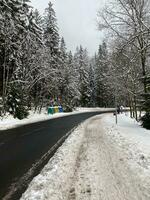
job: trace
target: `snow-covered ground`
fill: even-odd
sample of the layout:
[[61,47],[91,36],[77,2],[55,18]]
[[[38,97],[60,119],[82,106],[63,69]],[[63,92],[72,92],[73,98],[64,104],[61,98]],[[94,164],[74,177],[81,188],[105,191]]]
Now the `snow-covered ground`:
[[27,124],[36,122],[46,120],[53,118],[59,117],[69,114],[67,113],[57,113],[53,115],[48,115],[46,111],[44,110],[39,114],[38,112],[34,113],[35,112],[30,111],[30,113],[28,117],[22,120],[16,119],[14,119],[12,115],[7,115],[2,119],[0,119],[0,130],[4,130],[13,128],[19,126]]
[[140,188],[143,193],[143,195],[141,199],[150,199],[150,130],[147,130],[141,127],[135,120],[128,117],[129,116],[121,115],[119,116],[118,125],[114,125],[114,121],[113,121],[111,116],[107,114],[107,117],[104,117],[102,121],[105,125],[105,132],[107,132],[107,136],[115,147],[118,152],[121,152],[124,161],[129,164],[129,168],[130,168],[134,176],[137,177],[137,182],[142,187]]
[[103,114],[105,115],[96,116],[87,120],[76,129],[68,138],[65,142],[58,150],[54,156],[44,168],[38,176],[33,179],[27,190],[22,196],[21,200],[90,200],[150,200],[150,131],[143,129],[133,120],[124,114],[118,115],[118,125],[115,125],[115,117],[111,114]]
[[74,111],[69,113],[56,113],[53,115],[48,115],[46,110],[44,108],[40,114],[37,112],[30,111],[30,113],[28,117],[22,120],[16,119],[14,119],[12,115],[6,115],[2,120],[0,117],[0,130],[4,130],[12,128],[26,124],[32,123],[36,122],[50,119],[54,118],[61,117],[68,115],[76,114],[84,112],[89,112],[102,111],[111,110],[113,109],[103,108],[78,108]]

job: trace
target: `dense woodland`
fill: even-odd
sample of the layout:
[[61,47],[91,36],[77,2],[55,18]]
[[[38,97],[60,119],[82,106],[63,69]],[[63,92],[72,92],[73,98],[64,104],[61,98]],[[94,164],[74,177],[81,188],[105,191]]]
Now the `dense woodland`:
[[139,1],[135,0],[116,0],[111,4],[98,13],[98,26],[100,30],[105,29],[108,33],[106,38],[99,46],[97,51],[93,57],[89,57],[87,49],[81,45],[77,47],[75,53],[73,53],[67,49],[64,38],[60,34],[55,11],[50,1],[42,17],[38,10],[34,10],[30,5],[30,0],[1,0],[0,3],[0,109],[1,117],[8,113],[20,119],[25,118],[28,114],[29,110],[33,109],[40,112],[42,108],[48,107],[54,99],[54,104],[61,104],[65,111],[72,111],[76,106],[89,107],[114,107],[118,105],[130,106],[131,116],[138,119],[137,111],[146,111],[144,123],[150,123],[150,100],[149,89],[150,81],[149,74],[150,70],[149,61],[150,35],[150,25],[149,4],[148,0],[143,0]]
[[2,115],[9,111],[15,117],[24,118],[31,108],[40,111],[42,107],[50,106],[51,99],[56,99],[56,105],[58,98],[65,111],[70,111],[77,106],[89,107],[96,106],[113,106],[113,98],[108,100],[106,89],[110,88],[103,84],[105,77],[103,77],[104,73],[107,73],[108,67],[107,59],[108,55],[106,43],[105,42],[101,45],[97,54],[93,58],[89,58],[87,50],[81,46],[77,47],[74,55],[69,51],[68,51],[63,37],[61,38],[59,34],[59,29],[57,23],[56,15],[51,2],[48,5],[43,16],[41,16],[37,10],[33,11],[27,0],[21,1],[2,1],[0,4],[0,21],[1,25],[0,34],[1,41],[0,42],[0,95],[2,98],[2,106],[1,113]]

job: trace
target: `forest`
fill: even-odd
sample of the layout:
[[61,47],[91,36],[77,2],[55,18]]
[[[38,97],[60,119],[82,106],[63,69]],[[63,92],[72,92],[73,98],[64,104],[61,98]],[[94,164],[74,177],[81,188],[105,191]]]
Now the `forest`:
[[130,115],[138,121],[142,111],[146,114],[141,118],[144,127],[150,128],[150,71],[149,60],[150,38],[150,8],[148,0],[115,0],[98,12],[98,27],[99,31],[105,31],[106,35],[105,39],[98,46],[94,56],[89,56],[87,48],[81,45],[77,46],[76,51],[72,52],[67,49],[64,37],[60,35],[57,20],[57,16],[51,2],[49,2],[42,17],[38,10],[34,10],[30,5],[30,0],[1,0],[0,3],[0,114],[2,117],[9,113],[15,118],[22,119],[28,116],[30,109],[41,112],[41,109],[50,106],[52,101],[56,104],[61,104],[65,111],[71,111],[76,107],[115,107],[119,104],[130,108]]

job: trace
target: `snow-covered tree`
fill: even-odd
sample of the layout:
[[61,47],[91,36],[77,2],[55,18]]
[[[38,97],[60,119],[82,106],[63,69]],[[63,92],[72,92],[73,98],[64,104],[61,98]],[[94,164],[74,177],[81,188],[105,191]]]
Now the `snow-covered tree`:
[[[8,1],[0,1],[0,27],[1,25],[0,34],[0,99],[3,99],[3,114],[8,111],[9,112],[20,119],[27,116],[29,109],[34,108],[40,111],[42,107],[49,106],[51,98],[61,99],[64,110],[70,111],[77,106],[96,106],[95,102],[96,78],[98,75],[95,68],[99,65],[103,71],[102,75],[105,75],[106,55],[104,56],[106,48],[104,48],[105,44],[103,44],[103,55],[105,58],[101,59],[100,58],[96,65],[89,57],[86,49],[81,46],[78,48],[74,56],[68,51],[63,36],[60,42],[60,39],[55,11],[51,2],[50,1],[47,8],[46,8],[44,16],[41,16],[37,10],[33,11],[30,5],[30,0],[10,0]],[[106,80],[101,81],[103,91],[107,91],[105,87]]]
[[43,22],[44,34],[44,42],[47,49],[49,55],[49,59],[51,67],[57,68],[58,59],[59,47],[59,36],[57,22],[56,16],[55,12],[53,8],[53,5],[50,1],[48,5],[48,6],[45,10],[44,18]]
[[9,81],[11,80],[15,70],[19,67],[21,63],[21,58],[20,60],[21,54],[21,48],[20,48],[22,40],[22,36],[21,33],[25,32],[26,18],[25,19],[26,15],[27,14],[22,11],[23,5],[20,1],[14,1],[12,0],[8,1],[2,1],[1,4],[1,20],[2,27],[0,46],[0,52],[1,56],[0,57],[1,68],[0,75],[1,73],[0,82],[3,84],[0,84],[1,85],[0,92],[3,99],[3,114],[6,110],[6,105],[8,89],[8,87],[10,91]]
[[[41,40],[41,31],[35,22],[33,14],[29,5],[30,1],[26,0],[22,1],[17,0],[17,1],[12,0],[8,1],[2,1],[0,5],[2,9],[0,12],[1,16],[0,20],[2,25],[2,31],[0,32],[1,36],[0,47],[0,61],[1,65],[0,90],[0,94],[3,98],[3,114],[6,110],[10,110],[9,106],[11,101],[12,102],[14,98],[17,91],[17,101],[15,101],[10,105],[16,107],[15,103],[24,99],[24,95],[29,96],[28,93],[27,86],[29,85],[31,78],[31,74],[33,62],[33,58],[35,54],[35,47],[37,43]],[[15,93],[13,97],[13,92]],[[18,99],[20,95],[20,100]],[[12,98],[10,101],[10,96]]]
[[[123,44],[120,50],[120,51],[126,49],[130,49],[134,47],[135,56],[139,62],[138,65],[139,70],[134,71],[133,68],[134,69],[133,65],[130,65],[131,69],[130,72],[131,71],[138,74],[139,73],[141,77],[138,79],[141,80],[141,84],[143,87],[143,89],[139,88],[141,89],[141,93],[143,97],[146,97],[148,92],[147,87],[147,79],[149,72],[149,54],[150,38],[150,34],[149,30],[150,26],[150,13],[149,15],[150,4],[148,0],[144,0],[140,1],[134,0],[130,1],[124,0],[116,0],[111,4],[107,5],[102,12],[99,12],[100,19],[99,22],[99,27],[100,29],[104,29],[104,28],[108,29],[111,34],[111,38],[113,41],[117,41],[122,40],[122,44]],[[126,58],[130,60],[130,63],[133,63],[134,59],[131,53],[131,57],[129,54]],[[137,94],[134,94],[134,105],[136,104],[137,98]],[[141,101],[141,105],[140,107],[142,108],[144,104],[143,103],[148,100],[143,98],[143,101]],[[134,107],[136,106],[131,106]]]
[[59,66],[57,75],[58,77],[57,76],[58,80],[58,84],[57,82],[59,88],[59,92],[60,96],[64,96],[64,90],[66,86],[65,83],[66,85],[65,80],[65,76],[67,72],[67,50],[65,42],[63,37],[62,36],[60,43],[59,61]]
[[44,35],[43,33],[44,42],[46,49],[45,55],[47,62],[46,70],[47,78],[46,77],[47,84],[49,88],[48,91],[48,95],[51,96],[57,96],[59,91],[58,90],[57,78],[59,69],[59,39],[60,41],[58,30],[57,21],[55,12],[53,8],[53,5],[50,1],[48,5],[48,6],[45,10],[44,18],[43,23]]
[[90,94],[90,101],[89,105],[90,107],[94,107],[96,104],[96,87],[95,72],[95,63],[93,58],[90,63],[89,74],[89,80]]
[[34,108],[35,106],[35,110],[36,110],[41,107],[42,99],[42,94],[41,94],[44,89],[44,84],[43,86],[44,78],[42,72],[45,65],[45,60],[44,53],[45,55],[45,50],[42,39],[43,33],[42,27],[43,25],[43,21],[42,17],[38,11],[39,10],[35,10],[33,13],[33,17],[35,24],[39,30],[40,32],[40,38],[37,36],[39,35],[33,36],[31,45],[29,49],[32,49],[32,52],[30,52],[30,60],[32,61],[31,64],[30,70],[28,70],[28,78],[30,82],[28,89],[29,93],[29,97],[28,100],[30,103],[31,105],[31,102]]
[[66,66],[65,65],[64,76],[63,84],[64,86],[62,98],[62,104],[63,106],[66,111],[72,111],[73,109],[77,104],[79,100],[78,98],[79,94],[78,87],[77,89],[76,74],[75,67],[72,53],[70,51],[67,55]]
[[112,91],[110,88],[110,84],[111,85],[108,80],[109,71],[108,56],[108,52],[107,47],[105,42],[103,42],[101,46],[100,44],[99,47],[98,52],[95,58],[96,59],[95,64],[96,65],[95,68],[96,86],[96,102],[98,106],[103,107],[108,107],[112,106],[113,102]]
[[89,74],[89,62],[88,53],[86,49],[83,49],[83,48],[81,45],[80,48],[77,48],[76,56],[75,60],[76,64],[76,69],[78,73],[78,86],[80,94],[80,105],[84,107],[89,106],[90,102],[90,91]]

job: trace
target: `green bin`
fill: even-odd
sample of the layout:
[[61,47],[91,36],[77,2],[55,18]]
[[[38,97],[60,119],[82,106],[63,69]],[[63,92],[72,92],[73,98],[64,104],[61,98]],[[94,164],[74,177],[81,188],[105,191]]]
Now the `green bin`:
[[48,110],[48,114],[54,114],[54,108],[53,107],[49,107]]

